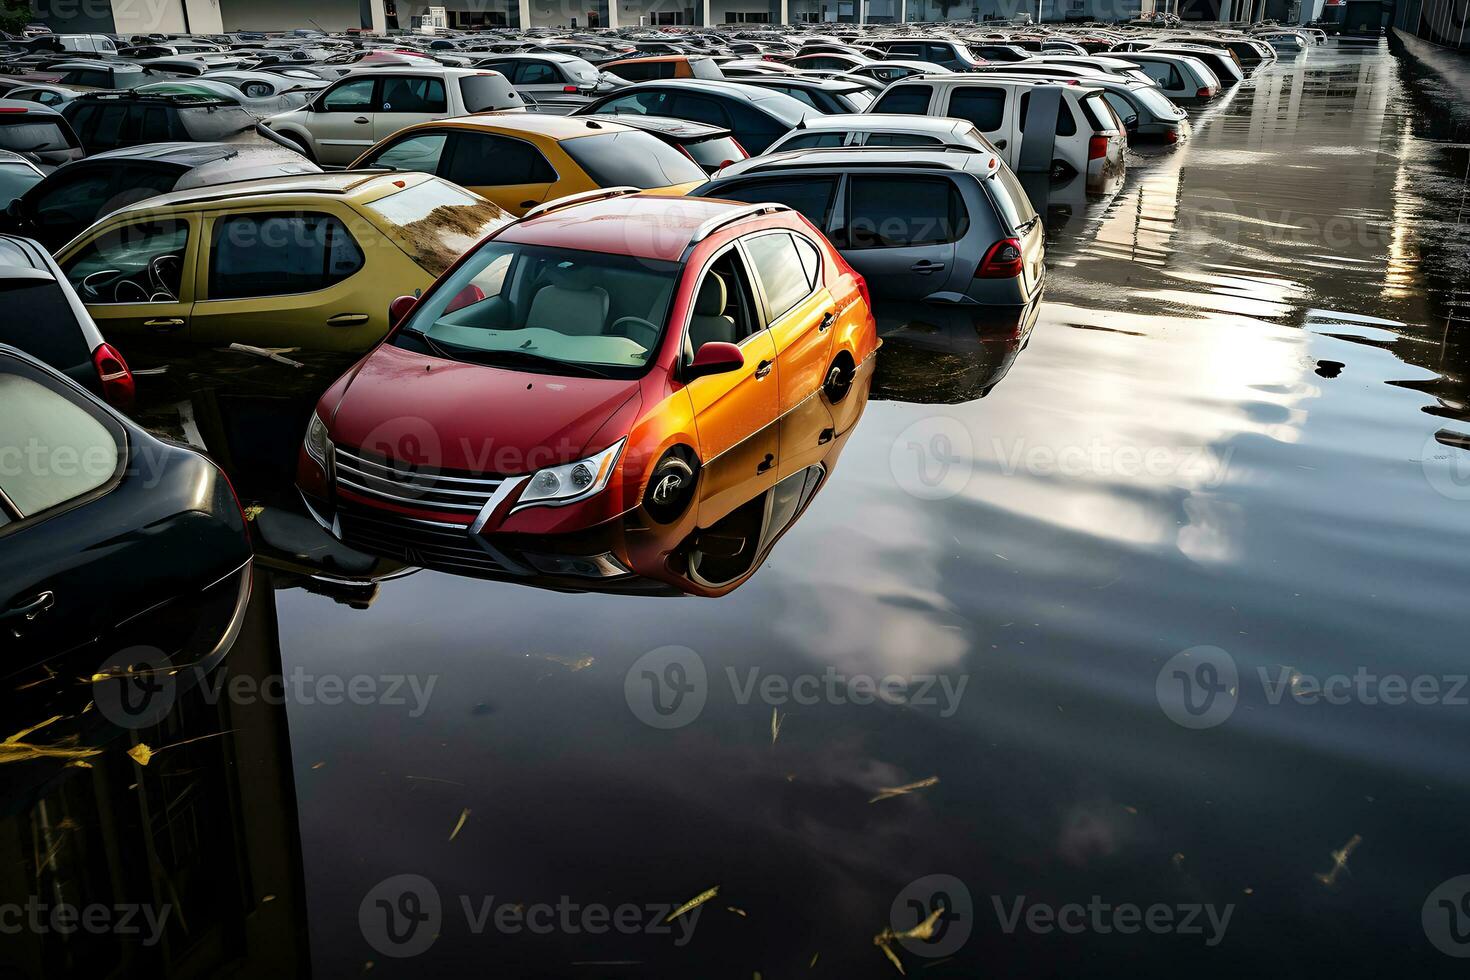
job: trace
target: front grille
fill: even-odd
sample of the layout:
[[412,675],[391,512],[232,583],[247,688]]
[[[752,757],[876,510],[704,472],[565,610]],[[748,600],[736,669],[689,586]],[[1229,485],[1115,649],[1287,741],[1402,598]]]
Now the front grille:
[[499,475],[475,475],[454,471],[442,472],[427,468],[417,468],[358,450],[334,447],[335,478],[338,485],[362,496],[392,504],[446,513],[462,513],[470,520],[480,512],[505,480]]
[[341,501],[338,513],[343,542],[352,548],[394,559],[412,565],[460,573],[501,572],[506,569],[475,542],[465,526],[413,518],[390,512],[357,506]]

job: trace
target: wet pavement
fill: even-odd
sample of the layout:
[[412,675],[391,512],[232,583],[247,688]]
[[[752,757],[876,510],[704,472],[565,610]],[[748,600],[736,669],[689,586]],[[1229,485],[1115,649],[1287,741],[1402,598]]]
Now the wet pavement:
[[[750,577],[721,597],[609,594],[349,562],[324,547],[262,549],[245,626],[222,671],[171,695],[172,711],[157,725],[120,732],[65,717],[53,731],[85,727],[86,769],[53,757],[5,766],[3,894],[171,910],[154,943],[116,929],[66,944],[49,930],[23,934],[18,976],[80,975],[89,967],[194,976],[229,967],[267,976],[859,977],[907,974],[920,976],[1449,975],[1470,945],[1470,873],[1467,661],[1470,469],[1464,336],[1466,126],[1415,92],[1386,47],[1326,47],[1268,69],[1193,116],[1189,141],[1139,154],[1121,186],[1092,201],[1068,186],[1032,189],[1048,223],[1050,282],[1041,308],[964,336],[915,336],[884,347],[866,411],[822,485]],[[271,443],[272,427],[299,434],[314,374],[238,355],[251,378],[297,373],[300,399],[234,380],[215,398],[180,364],[157,381],[160,406],[193,397],[202,439],[224,440],[243,496],[268,505],[256,535],[292,540],[286,493],[296,442]],[[938,911],[929,940],[893,938]],[[70,710],[49,700],[12,729]],[[139,742],[159,751],[145,767],[123,753]],[[717,886],[718,893],[668,922],[673,910]]]

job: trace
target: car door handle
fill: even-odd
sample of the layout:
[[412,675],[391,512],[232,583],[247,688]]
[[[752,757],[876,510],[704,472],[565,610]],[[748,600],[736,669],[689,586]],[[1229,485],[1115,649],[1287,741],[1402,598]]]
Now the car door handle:
[[361,116],[354,118],[353,122],[357,124],[367,124],[371,121],[368,117],[364,116]]
[[329,317],[326,322],[328,326],[352,326],[361,325],[367,323],[370,318],[368,314],[347,313],[343,313]]
[[179,328],[185,326],[185,320],[181,318],[159,318],[144,321],[144,326],[157,330],[164,331]]
[[819,332],[826,332],[832,326],[836,319],[834,311],[827,311],[824,316],[819,326]]
[[923,260],[916,263],[910,267],[911,271],[918,272],[922,274],[926,274],[943,270],[946,264],[932,262],[929,260]]
[[[25,623],[33,622],[54,607],[54,593],[50,591],[45,591],[29,600],[10,608],[0,614],[0,620],[7,621],[21,620]],[[12,633],[18,637],[21,631],[19,624],[11,627]]]
[[770,374],[773,366],[773,362],[769,360],[762,360],[754,373],[754,377],[758,380],[764,379]]

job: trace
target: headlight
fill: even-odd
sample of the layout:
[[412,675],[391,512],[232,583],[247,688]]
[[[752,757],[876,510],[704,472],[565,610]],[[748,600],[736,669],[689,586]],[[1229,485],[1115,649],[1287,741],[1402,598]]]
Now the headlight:
[[325,468],[327,458],[332,447],[328,434],[327,426],[317,414],[313,412],[305,437],[305,447],[308,454]]
[[561,506],[593,496],[605,487],[616,465],[620,453],[626,441],[625,437],[598,454],[576,462],[539,470],[530,478],[514,509],[535,505]]

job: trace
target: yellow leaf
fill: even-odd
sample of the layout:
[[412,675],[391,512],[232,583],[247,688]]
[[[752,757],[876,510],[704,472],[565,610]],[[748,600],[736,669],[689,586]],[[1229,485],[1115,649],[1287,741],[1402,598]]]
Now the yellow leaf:
[[464,808],[448,839],[449,841],[453,841],[457,836],[462,828],[465,824],[471,812],[470,808]]
[[718,885],[703,892],[682,905],[671,913],[665,921],[671,921],[701,905],[717,895],[719,889]]
[[128,750],[127,754],[131,757],[141,766],[146,766],[151,760],[153,753],[149,746],[145,743],[140,742]]
[[935,775],[915,782],[892,788],[880,788],[879,793],[868,801],[870,804],[910,793],[916,790],[931,787],[939,783],[939,778]]

